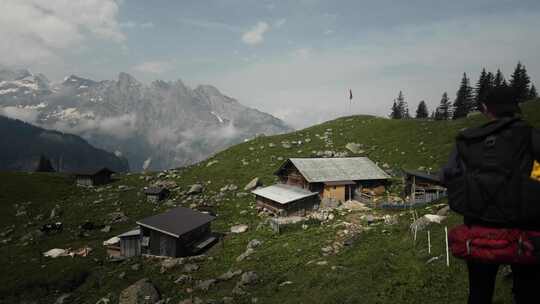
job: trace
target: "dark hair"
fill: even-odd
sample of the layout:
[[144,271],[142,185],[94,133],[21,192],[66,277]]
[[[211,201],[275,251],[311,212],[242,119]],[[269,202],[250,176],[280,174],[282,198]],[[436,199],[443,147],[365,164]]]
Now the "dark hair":
[[520,109],[515,97],[514,91],[509,87],[502,87],[494,88],[488,91],[484,102],[489,112],[497,117],[511,117],[517,114],[521,113],[521,109]]

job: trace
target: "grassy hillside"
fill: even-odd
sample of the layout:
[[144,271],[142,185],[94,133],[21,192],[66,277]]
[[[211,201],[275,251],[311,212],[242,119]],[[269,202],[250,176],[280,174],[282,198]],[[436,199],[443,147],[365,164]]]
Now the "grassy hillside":
[[[482,116],[475,116],[464,120],[443,122],[423,121],[395,121],[367,116],[353,116],[339,119],[289,134],[258,138],[230,148],[199,164],[186,168],[161,173],[123,175],[111,185],[91,190],[76,188],[69,177],[55,174],[0,173],[0,262],[3,270],[0,275],[0,303],[18,303],[29,299],[37,303],[53,303],[61,294],[72,293],[65,303],[95,303],[103,297],[117,303],[120,291],[143,277],[150,278],[164,298],[171,298],[171,304],[194,295],[206,301],[234,297],[234,303],[252,303],[255,298],[261,303],[464,303],[467,292],[466,270],[462,262],[451,258],[449,269],[445,264],[443,226],[435,225],[430,228],[433,243],[432,254],[427,253],[426,231],[420,232],[415,244],[408,229],[411,219],[410,211],[398,212],[367,211],[350,213],[335,211],[334,219],[318,224],[312,221],[305,229],[299,226],[278,235],[270,231],[257,214],[252,196],[243,192],[243,188],[253,177],[259,177],[265,185],[275,182],[273,174],[285,158],[312,156],[320,151],[346,152],[345,145],[350,142],[364,144],[365,155],[382,165],[387,164],[392,170],[424,168],[435,170],[445,161],[456,133],[462,128],[483,123]],[[137,258],[118,263],[106,262],[102,241],[130,229],[138,219],[164,211],[174,205],[214,210],[219,216],[213,226],[215,231],[227,233],[234,224],[248,224],[250,229],[242,234],[228,234],[224,242],[211,249],[204,260],[195,262],[201,268],[189,274],[194,278],[192,283],[174,283],[184,273],[182,265],[160,274],[160,262]],[[231,269],[257,272],[259,279],[256,284],[247,288],[248,295],[231,295],[238,278],[214,284],[207,292],[194,288],[198,280],[214,279]],[[170,202],[159,205],[147,203],[141,192],[142,188],[157,180],[177,183]],[[94,249],[88,257],[43,258],[41,253],[52,248],[78,248],[88,245]],[[78,226],[88,220],[98,224],[110,224],[109,214],[122,211],[129,219],[125,222],[111,224],[111,232],[103,232],[98,229],[82,234]],[[64,224],[64,232],[41,237],[35,232],[42,224],[61,220]],[[500,278],[496,294],[496,303],[509,303],[511,281]],[[526,119],[540,128],[540,102],[525,104]],[[246,250],[246,246],[253,238],[263,242],[248,259],[238,262],[236,258]],[[381,217],[387,214],[395,218],[398,223],[367,225],[367,214]],[[340,248],[339,252],[326,255],[324,248],[339,242],[349,238],[351,245]],[[205,189],[202,195],[190,196],[185,193],[193,183],[202,183]],[[444,225],[452,226],[460,222],[459,216],[452,214]],[[61,210],[59,218],[49,219],[51,209]],[[230,183],[238,186],[239,190],[219,190]],[[433,211],[429,207],[416,211],[421,214]],[[431,257],[440,257],[427,265]]]

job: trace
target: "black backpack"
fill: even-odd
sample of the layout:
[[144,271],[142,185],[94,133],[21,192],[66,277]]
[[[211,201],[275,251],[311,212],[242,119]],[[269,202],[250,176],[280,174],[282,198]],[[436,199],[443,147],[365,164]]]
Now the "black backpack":
[[490,223],[517,226],[540,225],[540,182],[533,180],[530,176],[536,153],[533,144],[533,128],[520,118],[504,118],[487,124],[479,128],[474,128],[463,131],[456,137],[458,169],[454,171],[453,176],[449,176],[447,182],[449,202],[450,208],[468,218]]

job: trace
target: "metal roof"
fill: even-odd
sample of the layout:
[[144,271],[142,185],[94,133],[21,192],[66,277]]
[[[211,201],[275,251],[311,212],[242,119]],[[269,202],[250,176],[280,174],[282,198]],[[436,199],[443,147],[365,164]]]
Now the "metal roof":
[[412,176],[419,177],[436,183],[440,183],[440,177],[437,175],[432,174],[428,172],[421,171],[415,170],[403,170],[405,174]]
[[140,229],[137,228],[137,229],[132,230],[124,233],[117,236],[119,238],[125,237],[138,236],[140,235]]
[[288,160],[301,172],[308,182],[327,182],[351,180],[354,181],[388,179],[391,177],[387,174],[372,161],[366,157],[352,157],[348,158],[292,158]]
[[253,194],[264,197],[273,201],[277,202],[281,204],[285,204],[302,199],[308,197],[318,195],[318,193],[313,192],[297,187],[284,184],[277,184],[270,186],[266,187],[257,189],[252,191]]
[[215,217],[188,208],[180,207],[176,207],[167,212],[149,217],[136,222],[140,226],[155,230],[174,237],[178,238],[184,234],[193,230],[214,220]]

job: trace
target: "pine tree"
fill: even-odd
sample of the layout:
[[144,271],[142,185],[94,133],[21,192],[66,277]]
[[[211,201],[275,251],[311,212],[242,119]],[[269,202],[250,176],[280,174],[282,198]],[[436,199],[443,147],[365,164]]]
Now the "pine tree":
[[395,100],[394,100],[392,108],[392,113],[391,111],[390,118],[393,119],[400,119],[402,118],[401,111],[400,111],[398,106]]
[[451,116],[451,105],[448,96],[446,92],[444,92],[441,99],[440,104],[437,108],[434,115],[435,120],[448,120]]
[[504,76],[500,70],[498,69],[493,82],[493,86],[494,88],[507,87],[507,84]]
[[402,119],[406,119],[410,118],[408,107],[408,105],[406,102],[403,94],[402,91],[400,91],[397,98],[397,106],[400,113],[400,118]]
[[459,90],[457,91],[457,95],[454,104],[454,112],[453,119],[457,119],[459,118],[466,117],[468,113],[470,113],[474,106],[473,90],[470,85],[469,79],[467,77],[466,73],[464,73]]
[[426,104],[425,101],[422,100],[419,104],[417,109],[416,112],[416,119],[424,119],[429,117],[429,112]]
[[485,103],[486,97],[489,92],[494,86],[494,77],[491,72],[487,73],[484,67],[481,73],[475,89],[475,96],[473,108],[472,110],[481,110],[481,103]]
[[537,99],[538,97],[537,91],[534,85],[535,84],[532,84],[529,93],[529,99]]
[[527,73],[525,66],[518,62],[513,74],[512,74],[510,82],[510,86],[513,90],[514,98],[517,102],[522,102],[527,100],[529,96],[530,91],[529,87],[530,83],[530,78]]

